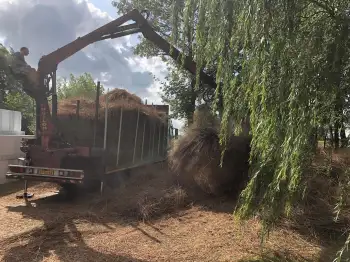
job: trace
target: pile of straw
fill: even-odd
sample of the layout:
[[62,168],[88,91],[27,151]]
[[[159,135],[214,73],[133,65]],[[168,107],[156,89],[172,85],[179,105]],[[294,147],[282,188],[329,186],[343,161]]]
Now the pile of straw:
[[169,164],[178,181],[181,185],[194,190],[198,188],[209,194],[218,195],[239,191],[243,183],[247,178],[249,154],[250,150],[250,138],[246,137],[239,137],[232,135],[229,142],[223,157],[222,167],[220,167],[222,149],[220,145],[218,131],[216,128],[208,127],[194,127],[188,129],[185,135],[175,142],[173,147],[170,152],[169,157]]
[[[144,105],[139,97],[126,91],[122,89],[114,89],[108,93],[108,107],[110,115],[116,114],[122,107],[124,111],[133,111],[137,112],[139,109],[141,113],[154,118],[163,118],[163,115],[156,110],[150,106]],[[76,98],[72,98],[59,101],[58,106],[58,116],[60,117],[75,116],[77,108],[77,100],[80,100],[79,118],[92,119],[95,117],[95,101],[96,100],[78,97]],[[106,101],[106,95],[102,95],[100,98],[99,115],[99,119],[103,119],[105,113]]]
[[116,178],[118,181],[112,185],[112,183],[107,183],[111,188],[106,187],[106,189],[103,196],[92,199],[92,204],[97,207],[105,206],[105,210],[116,214],[126,219],[134,219],[146,221],[150,221],[183,209],[190,203],[186,191],[180,187],[173,184],[172,176],[167,171],[166,165],[162,163],[144,166],[130,171],[129,176],[120,173]]
[[[107,93],[108,97],[108,100],[111,102],[118,102],[123,101],[130,104],[142,104],[142,102],[141,98],[135,95],[128,92],[124,89],[117,89],[117,88]],[[106,95],[102,95],[100,98],[100,101],[103,102],[106,100]]]
[[163,190],[159,192],[159,196],[152,196],[144,195],[138,199],[136,211],[135,213],[139,219],[141,219],[144,221],[148,221],[152,219],[160,217],[165,214],[169,214],[178,210],[185,207],[188,203],[187,202],[187,193],[183,189],[179,187],[174,186],[167,189]]
[[315,236],[323,243],[334,243],[338,240],[343,241],[349,231],[350,225],[350,200],[348,195],[346,186],[343,189],[345,193],[340,211],[337,218],[336,208],[341,196],[341,188],[340,184],[346,185],[349,178],[346,172],[349,165],[348,157],[349,153],[343,155],[338,153],[331,156],[319,151],[316,157],[313,164],[305,174],[304,179],[306,186],[306,191],[302,202],[298,203],[291,216],[287,221],[287,225],[307,236]]
[[192,126],[201,127],[219,127],[219,121],[217,117],[213,115],[213,114],[210,107],[207,105],[201,105],[196,108],[196,109],[193,116],[193,122]]

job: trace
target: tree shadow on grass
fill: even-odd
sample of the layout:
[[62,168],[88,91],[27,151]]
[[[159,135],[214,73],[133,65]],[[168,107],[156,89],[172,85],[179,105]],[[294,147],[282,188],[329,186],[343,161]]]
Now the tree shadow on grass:
[[272,252],[266,252],[262,254],[251,254],[256,256],[254,258],[242,259],[237,262],[314,262],[300,256],[297,256],[290,253],[286,251],[282,251],[278,252],[274,251]]
[[[5,250],[5,254],[2,261],[14,262],[15,261],[41,261],[50,256],[55,256],[60,261],[75,261],[79,262],[92,261],[125,261],[146,262],[145,260],[141,260],[126,256],[108,254],[100,252],[88,246],[84,240],[83,235],[86,236],[107,233],[115,230],[107,223],[118,222],[116,218],[112,217],[108,220],[104,218],[100,218],[87,210],[85,211],[76,205],[66,203],[62,204],[56,194],[56,196],[31,201],[27,201],[26,206],[7,207],[9,212],[17,212],[22,214],[24,219],[29,219],[38,220],[43,222],[43,226],[8,238],[0,242],[0,243]],[[79,231],[77,227],[77,220],[81,220],[102,226],[105,229]],[[133,231],[138,230],[136,225]]]
[[[22,193],[23,191],[24,186],[24,182],[20,180],[18,181],[12,181],[8,183],[0,184],[0,197],[1,197],[15,193],[19,192]],[[39,183],[35,182],[32,182],[31,185],[36,185]]]
[[[287,223],[289,229],[296,231],[306,239],[310,239],[319,246],[323,247],[317,261],[322,262],[326,262],[333,261],[336,257],[337,253],[342,247],[346,241],[348,229],[350,225],[350,218],[347,211],[342,212],[341,211],[337,221],[334,220],[335,216],[334,208],[336,205],[338,186],[339,184],[336,178],[326,177],[324,174],[317,174],[309,180],[307,189],[303,201],[301,201],[291,217],[292,223]],[[349,259],[349,253],[344,252],[344,260]]]
[[[334,261],[334,260],[337,256],[337,252],[343,248],[345,242],[343,241],[338,241],[338,242],[328,246],[328,247],[323,248],[321,252],[317,261],[318,262],[325,262]],[[350,252],[346,250],[343,253],[341,262],[342,261],[350,261]]]
[[[115,256],[99,252],[88,246],[82,235],[87,236],[112,232],[116,230],[114,225],[132,227],[127,234],[136,231],[146,237],[154,243],[161,243],[154,233],[154,229],[148,231],[146,227],[139,225],[144,214],[138,209],[150,209],[145,215],[149,217],[149,221],[171,214],[176,215],[173,208],[177,208],[172,201],[177,196],[181,197],[180,192],[169,190],[168,180],[161,176],[157,180],[152,167],[150,170],[144,169],[135,176],[131,176],[127,174],[118,175],[108,182],[114,184],[110,190],[110,197],[101,197],[96,193],[91,194],[84,192],[74,200],[67,201],[61,194],[26,201],[26,205],[12,206],[7,207],[8,212],[16,212],[21,214],[23,218],[42,222],[44,226],[6,239],[0,243],[5,250],[4,261],[41,261],[46,257],[53,254],[61,261],[143,261],[123,256]],[[87,230],[82,231],[77,229],[77,224],[82,222],[92,226]],[[146,196],[151,202],[139,203],[141,196]],[[163,199],[162,205],[153,206],[153,202],[158,203],[159,199]],[[168,198],[162,195],[166,192]],[[153,227],[148,223],[150,229]]]
[[[344,245],[347,235],[343,233],[346,229],[350,222],[348,218],[344,216],[338,222],[334,222],[334,207],[323,201],[322,192],[322,187],[317,184],[311,189],[317,189],[321,192],[310,192],[313,201],[305,200],[310,202],[306,206],[302,206],[303,210],[297,213],[293,216],[294,221],[287,226],[292,231],[294,231],[301,235],[306,241],[311,241],[321,247],[321,251],[315,261],[320,262],[328,262],[333,261],[336,257],[338,252]],[[233,214],[237,201],[238,195],[232,195],[230,196],[213,198],[204,196],[194,203],[201,209],[212,212]],[[256,254],[256,258],[242,260],[239,262],[303,262],[312,261],[301,257],[294,256],[285,252],[275,252],[267,254]],[[345,250],[341,261],[350,261],[350,251]],[[285,227],[284,222],[280,226]],[[308,206],[311,202],[312,207]],[[317,200],[317,203],[312,202]]]

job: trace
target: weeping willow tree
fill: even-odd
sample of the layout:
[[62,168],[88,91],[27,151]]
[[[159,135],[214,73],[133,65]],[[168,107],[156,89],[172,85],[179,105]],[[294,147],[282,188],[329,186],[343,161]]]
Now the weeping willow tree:
[[[242,193],[236,212],[241,218],[247,218],[258,212],[262,215],[265,226],[269,227],[283,215],[289,214],[295,201],[302,195],[303,185],[302,173],[310,163],[314,147],[310,139],[318,126],[331,123],[339,124],[345,102],[344,98],[349,92],[347,85],[350,81],[349,77],[350,31],[349,0],[173,0],[173,43],[180,47],[187,33],[196,22],[196,32],[193,47],[198,71],[211,65],[218,57],[216,81],[224,94],[221,141],[225,146],[230,116],[239,121],[247,115],[250,116],[252,137],[251,166],[251,180]],[[237,60],[242,60],[242,68],[237,75]]]

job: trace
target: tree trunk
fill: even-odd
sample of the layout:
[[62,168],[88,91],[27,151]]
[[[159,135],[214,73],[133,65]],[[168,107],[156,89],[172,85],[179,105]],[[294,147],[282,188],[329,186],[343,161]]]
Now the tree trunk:
[[[343,93],[341,87],[341,82],[344,63],[347,59],[347,52],[345,43],[348,42],[349,32],[349,26],[347,22],[348,21],[344,21],[338,17],[336,20],[336,28],[334,29],[339,29],[340,33],[336,37],[334,44],[331,51],[329,55],[331,59],[330,62],[332,62],[331,73],[331,81],[333,82],[334,86],[338,88],[337,91],[335,109],[335,113],[339,116],[343,116]],[[342,125],[341,119],[336,119],[334,126],[334,145],[335,149],[338,149],[340,144],[339,135],[339,131]]]
[[[195,104],[197,98],[196,89],[195,91],[196,82],[195,77],[194,77],[191,82],[191,98],[189,108],[187,114],[187,119],[188,125],[192,124],[195,110],[196,109]],[[190,29],[187,34],[187,38],[188,44],[187,42],[188,48],[188,54],[191,58],[192,60],[193,54],[192,45],[193,31],[192,33]]]
[[193,118],[195,110],[195,104],[197,97],[195,89],[195,80],[194,78],[191,82],[191,98],[189,108],[187,114],[187,120],[188,124],[192,124],[193,122]]
[[337,149],[338,149],[340,145],[339,134],[340,125],[339,121],[336,121],[335,125],[334,126],[334,148]]
[[314,152],[316,152],[318,147],[318,128],[316,127],[313,128],[312,138],[311,143],[312,141],[312,148]]
[[344,124],[343,124],[340,131],[341,144],[341,148],[343,148],[347,147],[347,139],[345,129]]
[[5,109],[5,105],[6,93],[5,89],[1,86],[0,93],[0,109]]
[[334,138],[333,129],[332,125],[329,125],[330,139],[330,143],[331,147],[334,147]]

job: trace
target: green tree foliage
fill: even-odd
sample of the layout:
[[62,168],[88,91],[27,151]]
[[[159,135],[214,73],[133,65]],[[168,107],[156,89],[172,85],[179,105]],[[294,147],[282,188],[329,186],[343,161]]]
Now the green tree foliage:
[[0,104],[3,108],[4,104],[3,104],[6,94],[7,90],[19,89],[20,85],[19,81],[17,81],[11,73],[10,69],[8,65],[8,60],[11,53],[7,48],[0,44]]
[[175,69],[168,71],[170,72],[166,79],[167,82],[163,83],[161,96],[164,102],[169,104],[173,113],[171,117],[179,119],[186,119],[187,121],[191,121],[195,107],[195,103],[198,96],[197,92],[195,91],[192,83],[193,77],[187,73],[175,68]]
[[11,110],[18,111],[22,113],[22,130],[27,134],[34,134],[35,130],[35,101],[23,92],[19,91],[9,91],[6,96],[5,99],[5,109]]
[[[174,63],[172,59],[168,59],[169,54],[166,54],[150,41],[141,36],[139,37],[140,43],[134,49],[135,54],[146,57],[158,56],[163,58],[171,69],[166,82],[162,83],[162,95],[163,101],[169,103],[174,117],[184,117],[188,122],[192,122],[192,117],[197,103],[202,105],[204,97],[208,103],[214,97],[206,95],[213,92],[213,87],[209,87],[200,85],[193,86],[193,77],[181,67],[181,63]],[[173,31],[172,10],[173,0],[160,1],[156,0],[122,0],[113,2],[120,14],[124,14],[134,8],[141,10],[147,9],[151,14],[149,21],[156,32],[166,40],[170,42],[172,36],[171,32]],[[194,38],[195,28],[195,23],[193,23],[193,29],[182,31],[180,26],[178,33],[185,36],[178,41],[176,46],[184,53],[194,59],[193,47],[196,39]],[[190,11],[192,5],[186,8]],[[181,23],[185,22],[182,19]]]
[[187,71],[179,67],[172,66],[168,68],[169,75],[165,78],[166,82],[162,82],[162,91],[161,96],[164,102],[170,105],[172,110],[172,118],[183,119],[187,120],[187,124],[191,124],[193,119],[193,114],[196,108],[196,106],[205,104],[209,106],[212,106],[214,99],[214,92],[215,90],[211,87],[206,87],[202,85],[196,88],[195,80],[196,82],[195,76],[191,74]]
[[[222,142],[225,143],[225,131],[231,116],[238,120],[249,112],[252,130],[251,173],[251,180],[242,194],[237,212],[243,218],[253,215],[256,211],[260,211],[267,225],[273,224],[280,215],[289,214],[293,203],[301,195],[303,170],[310,164],[312,153],[310,139],[316,127],[326,124],[334,124],[336,129],[340,127],[343,114],[345,99],[349,92],[350,43],[349,2],[344,0],[325,1],[321,0],[283,0],[269,1],[247,0],[206,0],[196,1],[188,0],[182,1],[174,0],[172,14],[174,41],[180,45],[185,36],[179,32],[190,31],[196,22],[195,47],[195,59],[199,68],[209,65],[218,59],[216,55],[220,54],[216,78],[222,85],[224,101]],[[238,77],[235,73],[235,62],[240,55],[243,59],[242,70]]]
[[7,57],[9,54],[8,50],[2,45],[0,45],[0,105],[3,109],[4,105],[4,100],[6,93],[6,88],[7,90],[9,79],[8,81],[9,71],[7,63]]
[[[172,0],[166,0],[162,1],[154,0],[121,0],[119,1],[112,1],[113,5],[117,8],[119,14],[124,14],[134,8],[141,10],[148,9],[151,13],[150,20],[153,28],[157,32],[164,38],[168,40],[170,39],[172,30],[171,15],[171,8],[169,8],[172,4]],[[135,48],[134,50],[137,55],[148,57],[157,56],[168,56],[165,54],[157,47],[151,42],[147,40],[142,36],[139,37],[140,42]]]
[[[95,99],[96,95],[96,84],[90,73],[85,73],[77,77],[70,73],[69,79],[63,78],[58,79],[57,84],[57,93],[59,99],[64,99],[77,97]],[[101,94],[105,91],[101,84]]]
[[22,85],[20,81],[13,75],[8,65],[8,58],[11,54],[11,50],[6,49],[3,45],[0,45],[0,108],[9,110],[20,111],[22,114],[22,129],[28,134],[33,134],[34,130],[34,122],[35,118],[34,107],[34,102],[32,98],[31,98],[22,91]]

